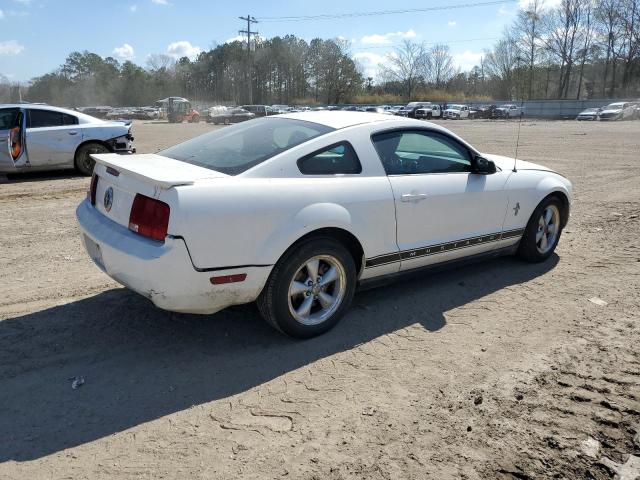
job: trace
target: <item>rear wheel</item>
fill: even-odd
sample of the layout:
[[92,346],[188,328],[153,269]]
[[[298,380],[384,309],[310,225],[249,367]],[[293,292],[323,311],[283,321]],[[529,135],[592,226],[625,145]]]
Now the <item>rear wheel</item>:
[[562,229],[562,211],[563,207],[561,202],[556,196],[551,196],[542,201],[538,206],[532,215],[528,223],[520,243],[517,254],[521,258],[530,262],[540,262],[546,260],[554,251],[559,241]]
[[227,118],[224,119],[224,124],[227,125],[231,124],[230,123],[230,120]]
[[75,167],[80,173],[86,176],[92,175],[95,164],[95,161],[90,156],[91,154],[110,153],[109,149],[105,145],[97,143],[88,143],[78,148],[75,155]]
[[194,123],[199,123],[200,121],[200,117],[198,115],[194,115],[192,118],[191,122]]
[[300,338],[310,338],[326,332],[336,325],[349,307],[355,291],[356,271],[354,259],[346,248],[339,242],[331,238],[316,238],[293,247],[276,264],[257,302],[258,307],[262,315],[273,327],[290,336]]

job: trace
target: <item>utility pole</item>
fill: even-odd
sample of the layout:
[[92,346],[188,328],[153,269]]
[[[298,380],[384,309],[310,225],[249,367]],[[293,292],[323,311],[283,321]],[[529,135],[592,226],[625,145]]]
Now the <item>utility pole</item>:
[[248,14],[246,17],[238,17],[238,18],[247,22],[247,26],[246,30],[239,30],[239,34],[242,35],[246,34],[247,38],[247,63],[248,95],[248,103],[251,104],[253,103],[252,89],[252,77],[253,65],[251,51],[251,37],[254,36],[254,37],[258,35],[258,31],[251,31],[251,24],[257,24],[258,22],[255,18]]

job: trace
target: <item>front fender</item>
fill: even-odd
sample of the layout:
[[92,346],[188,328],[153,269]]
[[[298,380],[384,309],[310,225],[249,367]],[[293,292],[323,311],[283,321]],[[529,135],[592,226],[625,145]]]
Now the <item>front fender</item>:
[[535,209],[544,198],[556,192],[563,194],[567,199],[567,208],[571,205],[572,190],[571,183],[565,177],[553,172],[538,170],[518,170],[518,173],[511,175],[507,184],[509,192],[509,203],[503,229],[507,230],[525,228]]

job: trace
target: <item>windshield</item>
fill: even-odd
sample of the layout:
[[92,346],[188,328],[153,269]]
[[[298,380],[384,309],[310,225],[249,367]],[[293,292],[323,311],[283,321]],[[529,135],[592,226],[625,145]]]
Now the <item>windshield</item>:
[[622,109],[624,105],[624,103],[613,103],[604,108],[607,109],[612,109],[616,110],[618,109]]
[[457,105],[453,104],[455,105],[449,105],[449,107],[447,108],[454,110],[458,110],[462,109],[463,105]]
[[221,172],[230,175],[236,175],[245,171],[286,150],[319,136],[335,130],[328,126],[300,120],[271,117],[265,117],[222,128],[159,152],[160,155]]

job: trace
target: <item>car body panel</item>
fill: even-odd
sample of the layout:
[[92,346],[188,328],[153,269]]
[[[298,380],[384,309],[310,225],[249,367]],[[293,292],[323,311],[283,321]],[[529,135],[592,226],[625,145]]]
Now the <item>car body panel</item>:
[[[447,173],[387,175],[371,139],[374,134],[398,129],[436,131],[455,139],[474,156],[480,152],[454,134],[432,123],[373,113],[319,111],[278,116],[320,123],[337,129],[304,142],[233,176],[156,155],[136,156],[140,161],[126,162],[114,155],[96,155],[97,190],[95,207],[85,200],[78,208],[77,215],[83,234],[93,240],[85,246],[94,259],[110,276],[146,296],[163,309],[206,314],[232,304],[252,301],[258,296],[273,266],[292,245],[308,234],[318,231],[341,231],[354,237],[363,249],[359,281],[366,280],[517,245],[533,210],[549,193],[558,192],[571,198],[571,185],[565,178],[542,166],[519,160],[515,173],[512,158],[481,154],[498,166],[495,174]],[[146,239],[128,230],[128,216],[134,196],[138,193],[157,199],[170,206],[167,240],[163,243]],[[349,142],[358,157],[362,171],[358,174],[304,175],[299,171],[297,160],[338,142]],[[246,280],[221,288],[206,282],[221,271],[247,275]],[[423,202],[403,202],[403,194],[424,193]],[[175,285],[170,279],[175,261]],[[112,188],[107,209],[106,191]],[[97,259],[97,249],[104,255]]]

